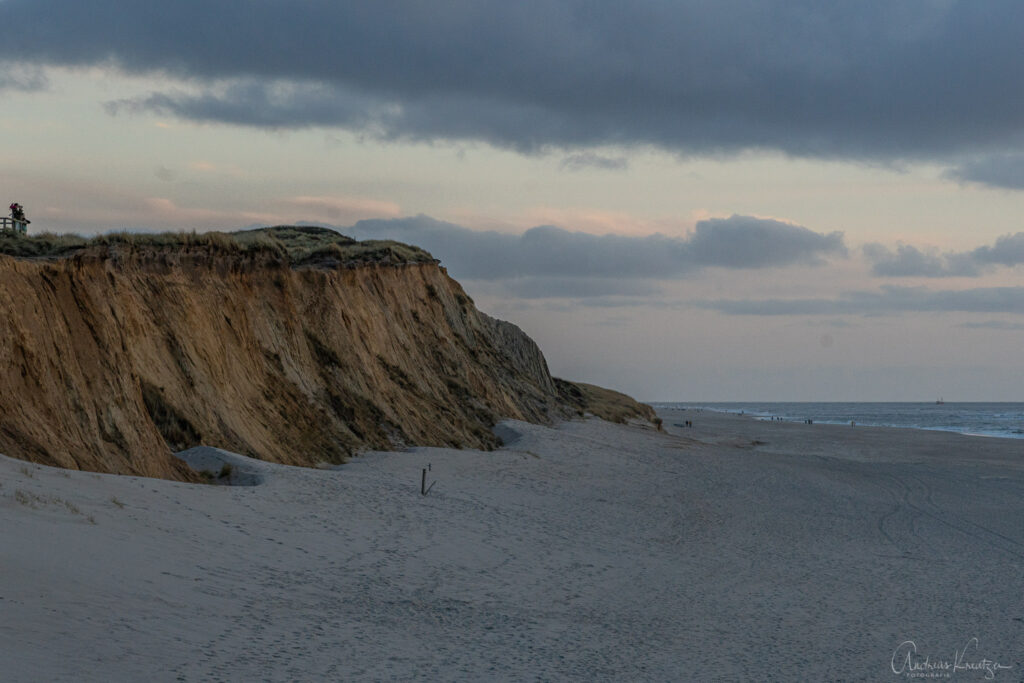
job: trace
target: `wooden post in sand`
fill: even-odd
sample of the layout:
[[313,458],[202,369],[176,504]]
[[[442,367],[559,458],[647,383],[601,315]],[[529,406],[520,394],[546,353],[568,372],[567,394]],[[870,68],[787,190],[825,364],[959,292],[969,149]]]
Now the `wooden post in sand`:
[[422,471],[421,486],[421,495],[426,495],[426,475],[427,471],[425,468]]

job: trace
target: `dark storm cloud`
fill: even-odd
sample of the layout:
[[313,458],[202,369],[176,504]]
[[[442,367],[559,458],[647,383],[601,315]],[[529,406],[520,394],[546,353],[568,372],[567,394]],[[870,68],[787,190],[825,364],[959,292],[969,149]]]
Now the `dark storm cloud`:
[[804,1],[622,2],[579,0],[539,2],[381,0],[370,3],[342,3],[323,0],[190,0],[128,3],[112,0],[7,0],[0,3],[0,59],[29,59],[40,65],[98,65],[178,79],[186,89],[145,94],[112,106],[169,112],[188,119],[265,127],[335,126],[382,138],[476,140],[525,151],[604,145],[651,145],[683,153],[712,153],[767,148],[798,155],[893,159],[1000,150],[1019,136],[1024,126],[1024,48],[1018,32],[1024,23],[1024,5],[1016,0],[828,3]]
[[1024,314],[1024,287],[979,288],[964,290],[941,290],[888,286],[874,292],[866,291],[846,292],[835,298],[716,300],[694,302],[698,307],[732,315],[838,315],[842,314],[877,315],[912,312],[963,312]]
[[11,64],[5,65],[0,62],[0,92],[7,90],[27,92],[39,91],[48,87],[48,82],[44,74],[39,68],[17,64]]
[[825,257],[846,255],[841,233],[819,234],[806,228],[772,220],[741,216],[700,221],[692,235],[682,238],[654,235],[638,237],[581,233],[550,226],[538,226],[520,234],[476,231],[423,216],[409,218],[362,221],[342,231],[360,239],[392,239],[412,243],[444,257],[444,263],[458,279],[505,280],[510,290],[531,298],[546,296],[572,296],[637,295],[654,293],[650,285],[635,281],[678,278],[707,267],[750,269],[821,263]]
[[961,164],[945,173],[946,177],[965,183],[973,183],[993,187],[1016,190],[1024,190],[1024,154],[997,154],[980,157]]
[[628,160],[623,157],[610,157],[594,153],[589,151],[568,155],[562,161],[560,166],[563,170],[574,171],[583,170],[589,168],[593,168],[605,170],[626,170],[628,167]]
[[377,122],[384,126],[388,125],[389,114],[374,99],[322,87],[311,87],[287,83],[265,84],[250,78],[231,82],[217,90],[209,90],[199,95],[188,95],[180,92],[154,93],[141,98],[111,101],[104,104],[108,113],[115,115],[122,112],[134,113],[150,111],[192,120],[256,126],[270,128],[297,128],[315,126],[336,126],[368,129]]
[[877,276],[900,277],[976,277],[995,266],[1013,266],[1024,264],[1024,231],[999,237],[992,246],[984,246],[964,252],[939,253],[935,251],[924,251],[909,245],[898,245],[895,251],[876,243],[865,245],[863,249],[864,255],[872,265],[872,273]]

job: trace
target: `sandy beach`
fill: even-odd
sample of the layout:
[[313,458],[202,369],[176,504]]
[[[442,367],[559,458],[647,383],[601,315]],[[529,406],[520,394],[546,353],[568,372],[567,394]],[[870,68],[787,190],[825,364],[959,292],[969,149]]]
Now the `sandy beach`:
[[[61,470],[0,458],[0,681],[569,680],[633,681],[900,680],[921,672],[924,661],[951,680],[1024,680],[1024,441],[911,430],[771,422],[709,412],[662,410],[667,433],[593,420],[566,422],[553,428],[508,421],[495,428],[507,445],[496,452],[423,448],[397,453],[368,453],[335,470],[276,466],[208,448],[186,453],[195,468],[218,472],[229,463],[236,486],[207,486]],[[428,466],[429,495],[420,495],[421,471]]]

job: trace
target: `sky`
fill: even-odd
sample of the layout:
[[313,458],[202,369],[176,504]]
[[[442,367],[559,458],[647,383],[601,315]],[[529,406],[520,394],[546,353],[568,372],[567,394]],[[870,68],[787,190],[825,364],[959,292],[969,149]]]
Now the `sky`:
[[516,323],[541,344],[554,375],[610,386],[649,401],[987,401],[1024,401],[1024,16],[1024,3],[997,0],[829,3],[797,1],[463,1],[190,0],[126,3],[109,0],[0,0],[0,204],[23,203],[33,231],[96,233],[113,231],[214,230],[301,223],[331,226],[355,237],[400,239],[430,250],[486,312]]

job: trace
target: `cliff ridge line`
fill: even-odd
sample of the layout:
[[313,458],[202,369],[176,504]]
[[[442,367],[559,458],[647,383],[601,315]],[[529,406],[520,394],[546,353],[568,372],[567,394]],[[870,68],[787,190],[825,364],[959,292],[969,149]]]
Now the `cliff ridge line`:
[[406,245],[388,242],[356,242],[335,232],[294,226],[229,234],[97,239],[58,255],[51,246],[0,245],[0,252],[20,251],[19,256],[0,256],[0,383],[0,453],[41,463],[76,469],[190,480],[196,475],[171,454],[204,444],[278,463],[313,466],[322,462],[338,463],[360,450],[419,445],[492,448],[500,444],[490,428],[502,417],[545,423],[582,410],[551,377],[539,347],[515,325],[486,316],[428,252]]

